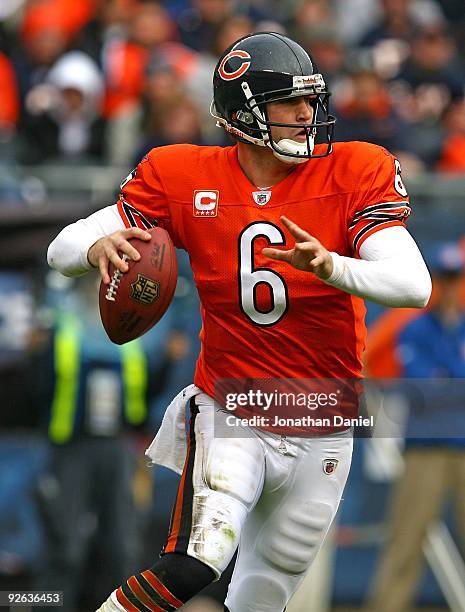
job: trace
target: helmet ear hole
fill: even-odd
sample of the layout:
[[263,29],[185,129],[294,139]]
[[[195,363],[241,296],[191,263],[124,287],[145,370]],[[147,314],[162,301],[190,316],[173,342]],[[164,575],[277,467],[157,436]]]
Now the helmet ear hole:
[[247,111],[240,110],[236,112],[236,119],[247,126],[249,126],[254,123],[254,118],[251,112]]

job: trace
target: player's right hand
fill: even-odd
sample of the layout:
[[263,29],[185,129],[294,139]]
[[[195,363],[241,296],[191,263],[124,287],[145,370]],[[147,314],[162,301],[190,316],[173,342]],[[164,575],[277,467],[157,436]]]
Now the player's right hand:
[[282,222],[296,241],[294,248],[287,250],[282,250],[269,247],[262,249],[262,253],[266,256],[279,261],[284,261],[299,270],[311,272],[323,280],[327,279],[331,276],[333,269],[333,260],[328,250],[320,243],[318,239],[300,227],[285,216],[280,217]]
[[128,263],[123,259],[123,255],[127,255],[132,260],[137,261],[141,258],[139,253],[129,240],[132,238],[138,238],[147,241],[151,239],[151,234],[141,228],[127,228],[115,232],[96,241],[88,250],[87,257],[90,264],[94,267],[99,269],[104,284],[110,284],[110,277],[108,271],[109,262],[112,262],[116,269],[124,273],[128,271]]

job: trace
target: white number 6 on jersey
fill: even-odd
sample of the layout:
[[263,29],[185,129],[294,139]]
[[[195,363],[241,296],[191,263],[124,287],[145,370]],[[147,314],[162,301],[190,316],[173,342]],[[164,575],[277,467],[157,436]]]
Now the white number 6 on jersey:
[[407,197],[408,193],[402,180],[401,175],[401,166],[399,161],[396,159],[394,160],[395,168],[395,173],[394,186],[397,192],[403,197]]
[[[257,237],[262,236],[268,239],[270,245],[285,245],[285,237],[281,230],[273,224],[265,222],[255,222],[245,228],[241,233],[239,239],[239,283],[240,305],[243,312],[253,323],[263,326],[274,325],[283,317],[288,308],[288,294],[287,287],[282,277],[272,269],[266,268],[255,268],[253,258],[253,242]],[[271,292],[271,309],[265,312],[258,309],[256,298],[256,289],[260,283],[268,285]]]

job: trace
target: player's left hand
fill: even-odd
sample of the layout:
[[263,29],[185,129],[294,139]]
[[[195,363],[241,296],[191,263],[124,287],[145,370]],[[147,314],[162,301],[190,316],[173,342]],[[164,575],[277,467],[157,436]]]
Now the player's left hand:
[[329,251],[313,236],[286,217],[280,216],[281,221],[295,239],[296,241],[294,248],[287,250],[282,250],[267,247],[262,250],[263,255],[276,260],[285,261],[297,269],[311,272],[323,280],[329,278],[333,270],[333,262]]

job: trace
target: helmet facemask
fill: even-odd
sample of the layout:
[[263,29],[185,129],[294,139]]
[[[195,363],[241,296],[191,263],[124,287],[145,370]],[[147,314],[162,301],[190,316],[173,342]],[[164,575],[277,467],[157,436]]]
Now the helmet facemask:
[[[271,148],[276,157],[286,163],[301,163],[311,158],[325,157],[331,153],[334,127],[336,120],[329,112],[329,100],[330,94],[327,90],[323,78],[320,74],[293,77],[289,75],[282,75],[269,73],[264,75],[254,74],[254,81],[257,82],[257,77],[264,77],[269,85],[271,79],[279,86],[275,89],[268,89],[262,93],[253,93],[248,81],[244,80],[241,84],[244,100],[242,108],[231,112],[228,120],[215,114],[213,104],[211,113],[217,118],[217,125],[222,127],[239,140]],[[269,120],[267,106],[269,102],[285,101],[300,96],[312,96],[313,118],[312,123],[285,123],[273,122]],[[304,131],[306,136],[306,142],[295,141],[291,139],[282,139],[276,143],[272,136],[272,127],[285,127]],[[325,150],[321,153],[313,155],[316,135],[324,132],[323,140],[326,144]],[[284,78],[287,83],[280,83]]]

